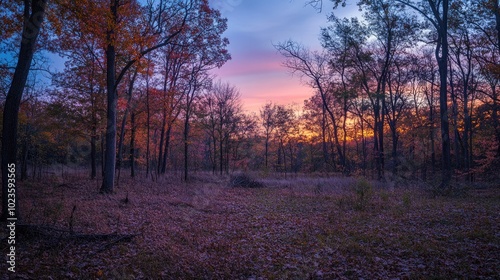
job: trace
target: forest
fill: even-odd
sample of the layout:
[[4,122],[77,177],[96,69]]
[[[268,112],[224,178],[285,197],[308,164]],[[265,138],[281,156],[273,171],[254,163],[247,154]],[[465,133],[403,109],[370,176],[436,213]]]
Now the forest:
[[[231,59],[230,40],[224,34],[230,24],[209,0],[29,0],[0,2],[0,71],[2,199],[2,253],[6,256],[1,268],[7,279],[44,279],[52,275],[58,279],[376,279],[468,278],[493,279],[500,274],[500,208],[499,175],[500,153],[499,90],[500,76],[500,8],[497,0],[331,0],[334,6],[320,31],[321,50],[311,50],[306,42],[291,40],[273,43],[284,67],[314,92],[301,104],[285,104],[269,99],[256,111],[246,111],[240,89],[212,73]],[[341,18],[340,8],[356,4],[361,16]],[[320,0],[304,1],[304,9],[322,10],[326,5]],[[58,69],[51,67],[53,60],[60,61]]]

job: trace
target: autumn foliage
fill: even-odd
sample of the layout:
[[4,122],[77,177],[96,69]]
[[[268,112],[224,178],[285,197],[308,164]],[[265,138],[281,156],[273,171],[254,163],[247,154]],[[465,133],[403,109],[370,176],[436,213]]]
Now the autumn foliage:
[[[225,34],[229,24],[208,0],[81,0],[0,1],[0,101],[2,105],[2,215],[7,218],[7,163],[15,162],[20,194],[14,212],[19,221],[18,278],[101,279],[277,279],[496,278],[499,274],[499,199],[500,129],[499,114],[500,16],[497,1],[429,1],[392,0],[358,1],[364,18],[339,18],[332,14],[321,34],[322,50],[312,51],[304,44],[290,40],[274,45],[283,58],[283,66],[300,76],[315,91],[301,104],[280,104],[268,100],[257,113],[245,111],[239,89],[212,74],[231,59]],[[48,67],[50,58],[61,62],[60,70]]]

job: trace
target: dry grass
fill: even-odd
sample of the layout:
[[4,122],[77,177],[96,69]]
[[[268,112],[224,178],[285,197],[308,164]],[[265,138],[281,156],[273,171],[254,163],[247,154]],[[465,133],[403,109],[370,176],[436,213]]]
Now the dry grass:
[[[377,185],[352,178],[325,178],[261,179],[266,188],[250,189],[228,187],[228,180],[210,176],[201,176],[188,184],[169,178],[154,182],[139,180],[122,182],[115,195],[100,195],[95,181],[82,180],[61,186],[50,182],[28,183],[21,185],[24,222],[67,230],[73,206],[77,206],[73,222],[74,232],[106,234],[138,234],[133,241],[108,244],[104,241],[80,241],[54,237],[19,234],[17,277],[27,279],[184,279],[383,279],[391,278],[422,279],[478,278],[493,279],[500,274],[500,190],[496,188],[479,190],[471,189],[466,196],[450,198],[444,197],[435,198],[419,188],[397,188]],[[128,192],[128,203],[124,202]]]

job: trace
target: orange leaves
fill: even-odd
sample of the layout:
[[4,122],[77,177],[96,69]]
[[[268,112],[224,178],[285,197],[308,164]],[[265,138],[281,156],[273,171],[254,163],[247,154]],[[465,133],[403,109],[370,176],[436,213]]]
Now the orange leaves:
[[0,1],[0,42],[9,38],[14,34],[19,32],[22,28],[22,22],[23,24],[22,15],[22,5],[20,5],[19,1]]
[[[114,45],[120,55],[132,58],[138,58],[140,52],[144,47],[153,43],[156,39],[156,35],[152,34],[145,34],[144,29],[147,24],[143,20],[143,9],[137,1],[122,1],[114,0],[110,1],[102,0],[95,1],[87,0],[78,1],[62,0],[58,0],[57,10],[51,17],[56,34],[60,35],[61,48],[70,50],[78,44],[85,44],[89,41],[98,40],[101,49],[105,49],[108,44]],[[116,3],[116,19],[113,11]]]
[[104,273],[102,269],[98,269],[100,270],[96,271],[95,275],[97,278],[101,278],[104,274]]

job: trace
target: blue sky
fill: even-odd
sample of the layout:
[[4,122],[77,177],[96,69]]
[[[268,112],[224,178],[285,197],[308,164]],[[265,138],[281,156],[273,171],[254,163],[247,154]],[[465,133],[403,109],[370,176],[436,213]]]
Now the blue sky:
[[[323,9],[321,13],[309,6],[305,6],[306,0],[210,0],[211,4],[222,11],[222,15],[228,19],[228,29],[224,35],[230,40],[229,50],[232,56],[232,60],[215,72],[223,81],[231,83],[239,89],[243,100],[244,110],[258,112],[259,108],[269,100],[281,104],[297,103],[302,106],[304,100],[312,95],[312,90],[301,82],[299,76],[292,76],[288,70],[281,65],[283,58],[272,45],[291,39],[311,48],[312,49],[321,49],[319,40],[320,28],[328,26],[327,17],[332,11],[332,5],[329,0],[324,0]],[[358,7],[352,5],[335,12],[337,16],[346,17],[355,16]]]

